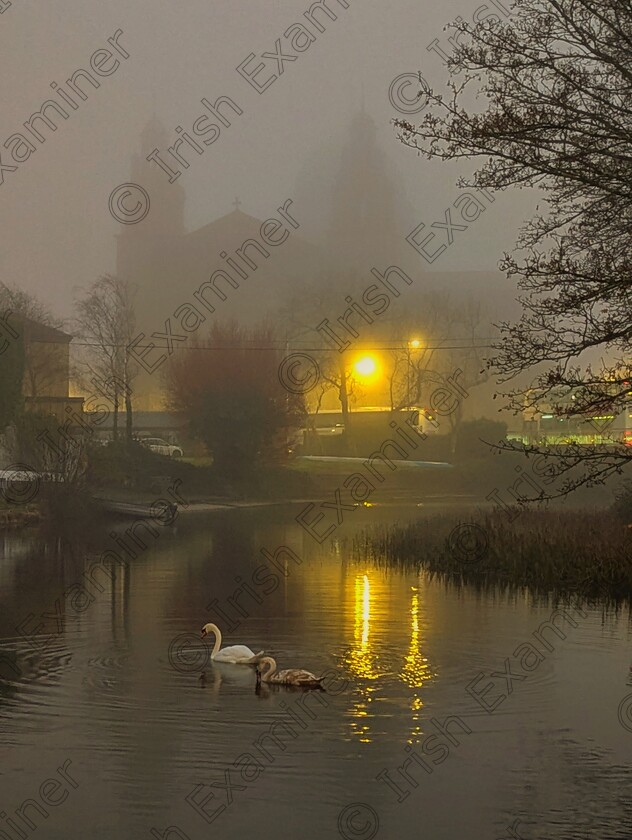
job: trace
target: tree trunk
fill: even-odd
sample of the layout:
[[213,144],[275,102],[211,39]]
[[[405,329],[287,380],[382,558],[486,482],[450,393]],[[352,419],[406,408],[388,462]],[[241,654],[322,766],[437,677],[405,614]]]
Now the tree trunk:
[[351,452],[353,449],[353,441],[351,425],[349,421],[350,412],[349,411],[347,385],[347,374],[344,357],[342,354],[340,357],[340,380],[339,397],[341,405],[341,410],[344,427],[344,436],[345,442]]
[[126,426],[126,439],[129,444],[133,438],[133,414],[131,393],[128,387],[125,393]]

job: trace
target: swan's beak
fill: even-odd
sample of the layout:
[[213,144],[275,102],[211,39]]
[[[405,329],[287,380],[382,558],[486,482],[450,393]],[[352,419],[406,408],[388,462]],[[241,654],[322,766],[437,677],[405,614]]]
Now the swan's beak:
[[203,629],[202,628],[201,635],[202,640],[207,634],[205,630]]

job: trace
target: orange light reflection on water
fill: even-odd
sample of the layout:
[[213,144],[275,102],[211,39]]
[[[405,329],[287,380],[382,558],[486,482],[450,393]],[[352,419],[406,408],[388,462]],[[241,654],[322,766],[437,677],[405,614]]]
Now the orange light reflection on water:
[[[421,641],[421,635],[419,617],[419,592],[416,587],[412,587],[410,615],[411,621],[411,636],[408,650],[400,676],[405,684],[414,689],[421,689],[424,684],[432,680],[435,676],[430,667],[428,660],[422,653],[420,649]],[[412,726],[408,743],[417,743],[422,733],[420,722],[423,702],[421,691],[414,691],[410,702],[412,717]]]
[[358,681],[359,696],[354,703],[350,711],[352,719],[351,724],[352,733],[363,743],[370,743],[369,707],[374,689],[363,682],[377,680],[379,676],[371,641],[372,596],[370,579],[367,574],[360,574],[355,577],[354,588],[354,629],[353,644],[345,657],[345,665]]
[[[389,615],[392,607],[376,582],[372,581],[368,574],[356,574],[353,584],[353,641],[344,657],[344,665],[356,680],[355,698],[349,711],[352,735],[362,743],[371,743],[374,738],[371,731],[371,704],[376,698],[385,681],[397,677],[412,691],[408,700],[411,715],[408,742],[416,744],[422,735],[421,720],[424,705],[422,687],[436,677],[427,658],[422,652],[424,637],[420,608],[420,590],[413,586],[410,595],[404,596],[410,605],[408,612],[410,635],[407,651],[399,672],[386,673],[379,666],[376,652],[384,648],[385,639],[379,637],[376,644],[375,627],[377,619],[380,637],[390,627],[393,616]],[[379,594],[382,600],[375,597]]]

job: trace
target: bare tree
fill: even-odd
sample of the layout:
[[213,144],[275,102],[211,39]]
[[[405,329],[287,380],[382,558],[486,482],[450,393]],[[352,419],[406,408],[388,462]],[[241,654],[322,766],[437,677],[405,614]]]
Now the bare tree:
[[56,482],[62,482],[65,488],[76,488],[84,482],[87,465],[87,437],[81,430],[52,437],[49,418],[39,414],[27,414],[17,426],[17,441],[20,458],[47,479]]
[[[389,374],[391,406],[393,410],[416,406],[431,412],[429,399],[438,382],[444,381],[458,370],[464,387],[468,390],[487,381],[489,373],[484,368],[482,353],[482,340],[489,327],[484,329],[480,303],[470,298],[455,300],[447,292],[428,292],[417,314],[395,320],[393,327],[397,332],[391,336],[392,348],[390,354],[392,362]],[[447,415],[448,431],[451,441],[451,451],[454,455],[458,430],[462,421],[464,400],[459,400],[454,410]]]
[[[448,98],[430,91],[433,107],[418,126],[399,120],[401,141],[435,159],[480,158],[483,163],[472,178],[461,180],[462,185],[498,191],[512,186],[540,188],[545,194],[547,209],[527,223],[518,242],[517,256],[505,255],[502,265],[522,290],[523,317],[517,324],[501,323],[503,338],[490,362],[505,382],[540,365],[536,376],[507,395],[509,406],[516,411],[567,395],[564,415],[586,417],[620,412],[628,403],[632,376],[632,114],[632,7],[628,0],[516,0],[511,21],[488,20],[472,26],[462,21],[455,25],[460,43],[449,63],[455,73]],[[578,448],[575,453],[548,451],[565,480],[555,495],[567,493],[581,485],[600,483],[632,461],[632,447],[614,443],[608,447]]]
[[8,311],[50,327],[60,329],[62,324],[59,320],[55,319],[47,307],[33,295],[21,289],[0,282],[0,312],[4,318]]
[[135,316],[133,303],[134,289],[128,281],[106,274],[94,282],[76,303],[77,323],[80,334],[88,346],[85,356],[85,364],[91,375],[100,381],[102,389],[111,396],[113,404],[113,437],[117,440],[119,431],[118,413],[123,402],[126,413],[126,440],[132,440],[133,426],[132,384],[137,371],[136,366],[132,363],[129,349],[135,330]]
[[352,289],[360,283],[360,279],[344,271],[341,278],[327,273],[299,296],[289,301],[279,315],[286,325],[286,346],[296,352],[306,341],[309,346],[309,354],[317,363],[320,373],[318,385],[309,395],[313,415],[318,414],[325,396],[333,390],[339,402],[347,444],[353,449],[354,443],[350,403],[359,390],[359,382],[354,373],[351,361],[352,351],[342,352],[333,347],[327,347],[316,327],[329,313],[338,298],[340,288]]

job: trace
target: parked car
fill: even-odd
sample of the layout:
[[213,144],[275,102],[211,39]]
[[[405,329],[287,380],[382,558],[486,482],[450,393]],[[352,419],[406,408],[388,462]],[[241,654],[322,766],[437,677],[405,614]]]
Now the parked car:
[[344,424],[340,423],[331,426],[317,427],[315,431],[316,431],[317,436],[331,437],[332,436],[339,436],[343,435],[345,429]]
[[143,438],[139,442],[151,451],[168,457],[183,457],[183,451],[179,445],[170,444],[161,438]]

